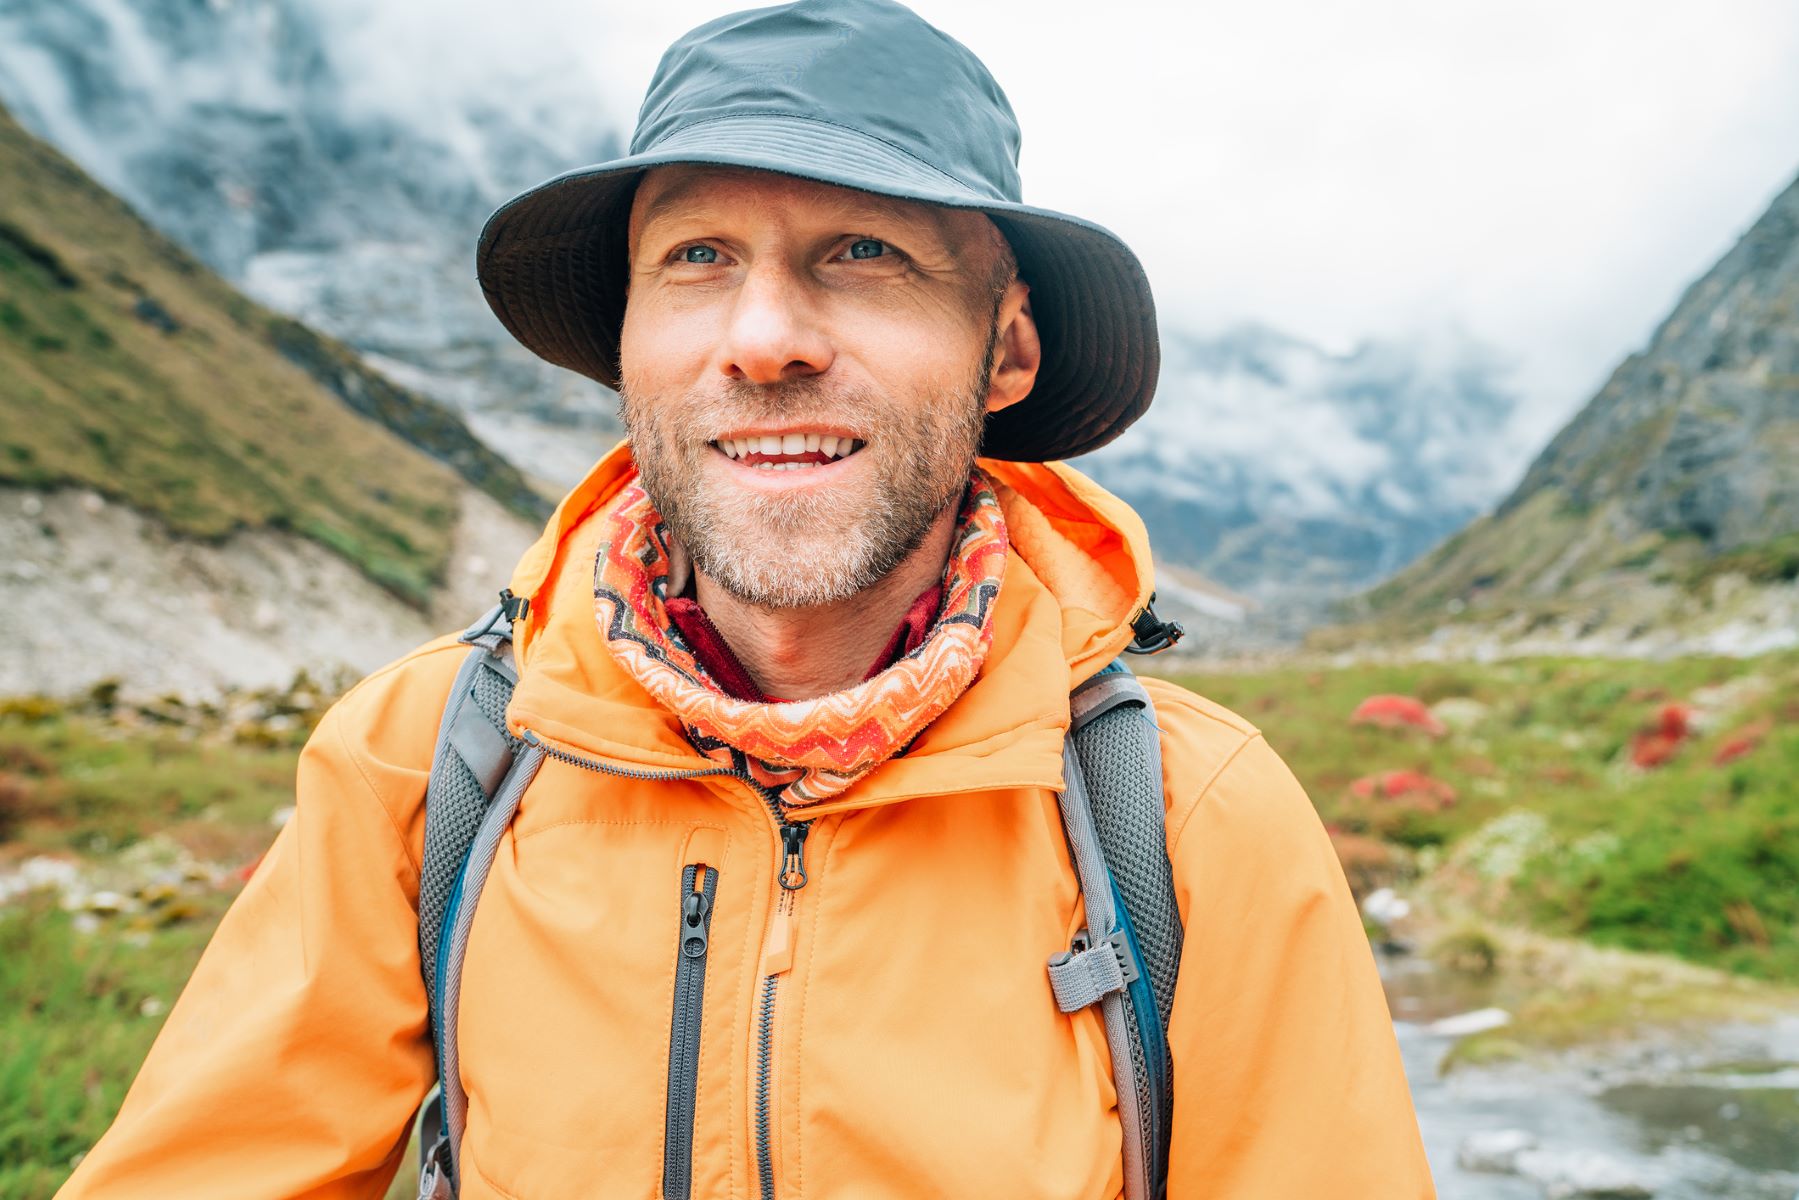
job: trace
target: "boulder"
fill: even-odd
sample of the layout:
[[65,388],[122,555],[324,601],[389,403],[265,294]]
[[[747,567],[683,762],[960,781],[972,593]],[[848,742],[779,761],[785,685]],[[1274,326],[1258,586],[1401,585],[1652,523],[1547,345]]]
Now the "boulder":
[[1471,1134],[1462,1140],[1457,1152],[1457,1164],[1463,1170],[1478,1173],[1517,1174],[1519,1157],[1524,1153],[1535,1150],[1538,1144],[1535,1135],[1525,1130],[1507,1129],[1484,1131]]
[[1559,1151],[1531,1150],[1518,1154],[1516,1161],[1517,1173],[1541,1186],[1547,1200],[1648,1200],[1654,1196],[1654,1187],[1642,1168],[1597,1151]]

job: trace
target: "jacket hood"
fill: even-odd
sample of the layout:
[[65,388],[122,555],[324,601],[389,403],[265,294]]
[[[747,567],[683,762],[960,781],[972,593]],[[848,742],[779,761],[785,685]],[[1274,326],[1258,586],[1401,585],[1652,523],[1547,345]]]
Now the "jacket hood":
[[[1011,541],[986,664],[973,685],[902,754],[834,800],[807,808],[810,815],[877,805],[926,794],[950,794],[1020,786],[1061,787],[1061,742],[1068,723],[1067,692],[1119,655],[1131,639],[1130,621],[1149,600],[1153,577],[1146,530],[1130,507],[1069,466],[981,459],[979,464],[996,482]],[[538,541],[521,557],[509,585],[530,605],[513,632],[520,679],[507,715],[512,731],[629,771],[684,771],[714,766],[689,746],[678,718],[660,706],[614,661],[600,634],[594,612],[593,577],[602,524],[594,519],[636,474],[627,443],[619,443],[560,502]]]

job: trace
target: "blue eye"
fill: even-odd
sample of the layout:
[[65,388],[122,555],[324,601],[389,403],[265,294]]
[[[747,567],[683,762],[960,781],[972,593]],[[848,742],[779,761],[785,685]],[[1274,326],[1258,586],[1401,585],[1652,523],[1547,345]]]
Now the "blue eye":
[[870,238],[864,238],[852,243],[849,249],[850,257],[854,259],[868,259],[884,255],[887,249],[884,243],[878,240]]
[[718,256],[717,252],[713,247],[702,245],[694,245],[686,248],[680,253],[682,262],[706,265],[716,263]]

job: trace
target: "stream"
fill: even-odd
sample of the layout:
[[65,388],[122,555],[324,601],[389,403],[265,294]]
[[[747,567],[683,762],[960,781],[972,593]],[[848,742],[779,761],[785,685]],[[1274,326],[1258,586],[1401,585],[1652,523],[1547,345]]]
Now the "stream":
[[[1547,1197],[1646,1197],[1662,1200],[1795,1200],[1799,1195],[1799,1012],[1767,1024],[1733,1024],[1633,1043],[1626,1048],[1567,1052],[1552,1066],[1460,1067],[1444,1077],[1438,1067],[1456,1039],[1430,1032],[1432,1020],[1480,1006],[1478,992],[1424,963],[1390,959],[1382,964],[1402,1055],[1441,1200],[1543,1200]],[[1465,1146],[1494,1146],[1503,1131],[1516,1131],[1533,1146],[1507,1170],[1471,1170],[1458,1161]]]

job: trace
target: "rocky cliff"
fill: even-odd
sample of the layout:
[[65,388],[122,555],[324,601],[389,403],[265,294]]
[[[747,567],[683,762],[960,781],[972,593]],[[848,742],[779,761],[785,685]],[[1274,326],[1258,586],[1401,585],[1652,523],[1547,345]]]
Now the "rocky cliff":
[[1557,637],[1570,643],[1675,648],[1757,649],[1799,641],[1799,295],[1799,181],[1792,183],[1716,265],[1688,289],[1642,351],[1627,358],[1586,406],[1546,447],[1499,506],[1347,611],[1361,626],[1348,636],[1402,636],[1438,626],[1437,640],[1449,643],[1471,630]]

